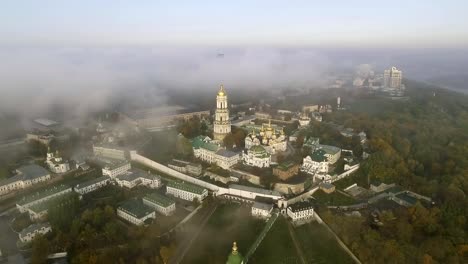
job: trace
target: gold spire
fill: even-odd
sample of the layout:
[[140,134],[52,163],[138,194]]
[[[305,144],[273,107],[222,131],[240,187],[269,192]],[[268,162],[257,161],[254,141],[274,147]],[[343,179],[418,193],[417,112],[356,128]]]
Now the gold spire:
[[233,242],[232,253],[233,255],[237,255],[238,252],[237,249],[238,251],[237,244],[236,242]]
[[271,119],[269,119],[269,123],[268,124],[270,128],[271,126]]
[[223,84],[220,85],[220,90],[218,92],[218,96],[224,96],[226,94]]

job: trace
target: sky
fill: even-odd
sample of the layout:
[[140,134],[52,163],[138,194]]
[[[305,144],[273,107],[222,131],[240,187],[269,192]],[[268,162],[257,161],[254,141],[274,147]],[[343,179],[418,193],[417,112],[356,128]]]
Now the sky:
[[330,0],[326,1],[273,1],[175,1],[81,0],[77,1],[51,0],[3,0],[0,9],[0,44],[13,45],[79,45],[104,46],[113,45],[212,45],[309,46],[344,47],[383,47],[412,48],[416,47],[439,48],[459,48],[468,46],[468,21],[465,14],[468,9],[468,1],[441,0],[345,1]]

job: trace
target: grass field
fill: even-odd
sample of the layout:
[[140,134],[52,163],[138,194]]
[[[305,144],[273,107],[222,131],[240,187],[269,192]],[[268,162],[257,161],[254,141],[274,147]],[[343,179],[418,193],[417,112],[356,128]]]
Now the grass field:
[[250,207],[236,204],[221,204],[216,210],[209,220],[197,239],[194,242],[185,257],[182,263],[201,263],[205,264],[214,263],[225,263],[227,258],[231,251],[232,244],[235,240],[238,245],[240,254],[246,254],[251,244],[255,241],[256,237],[261,231],[264,225],[263,221],[255,219],[250,216]]
[[354,263],[347,253],[342,249],[332,235],[321,225],[316,222],[310,222],[312,223],[305,224],[295,228],[296,236],[300,242],[307,263],[338,263],[343,264],[350,263]]
[[277,220],[264,239],[253,255],[249,260],[249,263],[256,264],[265,264],[269,263],[274,264],[292,264],[301,263],[298,257],[291,237],[288,230],[288,224],[285,218],[280,216]]

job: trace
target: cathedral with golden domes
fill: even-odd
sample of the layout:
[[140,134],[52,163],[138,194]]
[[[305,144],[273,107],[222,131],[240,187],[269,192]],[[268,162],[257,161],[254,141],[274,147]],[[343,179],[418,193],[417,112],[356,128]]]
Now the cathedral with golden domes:
[[270,154],[274,154],[278,151],[286,151],[287,147],[287,138],[285,135],[283,128],[277,129],[272,125],[271,121],[267,124],[263,124],[257,133],[257,128],[253,128],[251,133],[249,133],[245,139],[245,148],[249,149],[253,146],[258,146],[260,145],[264,147],[266,151]]
[[226,135],[231,132],[231,122],[229,118],[228,99],[227,94],[225,90],[223,85],[221,85],[216,98],[216,106],[214,125],[214,140],[222,141]]

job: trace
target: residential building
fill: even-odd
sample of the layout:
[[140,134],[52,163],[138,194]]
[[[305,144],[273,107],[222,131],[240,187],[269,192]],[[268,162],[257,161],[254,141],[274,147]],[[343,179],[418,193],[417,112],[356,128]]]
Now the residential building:
[[398,70],[395,66],[391,68],[384,71],[383,82],[383,86],[387,88],[400,89],[401,89],[402,85],[401,83],[402,79],[402,71]]
[[225,90],[223,85],[221,85],[219,90],[217,94],[216,101],[215,119],[213,123],[214,127],[213,126],[214,134],[214,139],[218,141],[222,141],[226,135],[231,132],[231,122],[229,118],[228,99],[227,94]]
[[273,205],[264,203],[256,202],[254,202],[253,206],[252,204],[251,212],[252,216],[260,218],[267,218],[271,216],[271,213],[273,209]]
[[208,137],[199,136],[194,138],[191,142],[195,157],[209,163],[216,164],[224,169],[228,169],[232,166],[236,164],[240,161],[240,154],[225,149]]
[[251,166],[263,168],[266,168],[270,166],[271,160],[271,154],[268,153],[263,146],[258,145],[254,146],[253,146],[249,149],[245,150],[243,154],[243,158],[244,164]]
[[295,163],[291,161],[287,161],[280,164],[274,168],[273,169],[273,174],[282,180],[286,180],[292,177],[293,176],[298,174],[299,170],[299,164],[295,164]]
[[328,172],[329,166],[328,157],[327,159],[325,150],[321,149],[316,149],[311,155],[307,156],[303,159],[303,163],[301,167],[301,171],[305,172],[312,175],[319,174],[327,174]]
[[149,171],[147,173],[141,170],[135,169],[131,169],[133,170],[128,171],[123,174],[116,176],[115,179],[117,183],[120,187],[133,188],[138,185],[142,185],[153,189],[161,187],[161,179],[159,176],[151,174]]
[[18,235],[19,235],[19,239],[21,242],[26,243],[30,242],[38,235],[44,235],[52,231],[52,229],[49,223],[45,221],[45,223],[32,224],[21,231]]
[[117,160],[113,159],[115,160],[106,160],[103,168],[102,169],[102,175],[106,175],[114,179],[116,176],[124,174],[129,170],[131,169],[131,163],[126,160]]
[[201,164],[193,163],[186,161],[175,159],[173,159],[167,166],[171,168],[182,173],[187,174],[194,176],[200,176],[202,172],[202,166]]
[[125,160],[126,158],[126,150],[118,148],[113,144],[106,144],[102,143],[104,144],[99,144],[93,145],[93,152],[96,157],[104,158],[108,159]]
[[50,180],[50,173],[45,169],[39,165],[31,164],[32,165],[27,165],[19,167],[16,171],[16,175],[13,176],[4,180],[0,181],[0,195],[3,195],[13,191],[24,189],[36,184]]
[[255,118],[257,119],[261,119],[266,120],[271,118],[271,115],[269,113],[263,112],[255,112]]
[[155,210],[151,207],[145,204],[140,200],[135,199],[131,199],[124,202],[118,206],[117,211],[117,215],[127,221],[135,225],[143,225],[147,219],[155,219],[156,215]]
[[337,162],[341,156],[341,149],[337,147],[328,145],[324,145],[320,144],[319,147],[321,149],[325,151],[325,157],[327,157],[327,160],[329,164],[333,164]]
[[74,187],[74,191],[82,195],[92,192],[101,188],[109,184],[110,180],[110,176],[100,176],[102,177],[95,178],[82,183],[78,184]]
[[195,200],[196,199],[200,202],[209,195],[207,189],[205,189],[196,185],[191,184],[183,182],[179,182],[171,181],[167,184],[167,194],[169,194],[175,197],[186,200],[191,201]]
[[49,209],[53,206],[60,206],[69,201],[70,201],[70,199],[74,194],[73,192],[69,191],[69,192],[61,194],[61,195],[51,197],[50,199],[32,205],[26,209],[29,215],[30,219],[34,221],[34,220],[43,219],[47,214]]
[[308,126],[310,124],[311,118],[307,115],[304,113],[300,116],[299,120],[298,120],[301,127]]
[[288,206],[287,209],[287,214],[292,220],[293,221],[307,220],[313,218],[314,214],[314,208],[312,204],[310,202],[306,201],[301,201],[303,202],[298,202]]
[[72,188],[68,186],[63,184],[53,186],[49,187],[24,197],[17,202],[16,206],[21,213],[27,212],[27,209],[34,205],[42,203],[56,197],[58,197],[66,194],[72,192]]
[[68,161],[63,160],[60,156],[58,151],[57,150],[55,154],[49,150],[51,149],[49,147],[46,159],[46,163],[51,171],[54,173],[65,173],[69,171],[70,170],[70,166]]
[[152,193],[143,197],[143,203],[151,207],[152,207],[158,212],[166,216],[171,215],[175,212],[176,208],[176,206],[175,201],[164,195],[157,193]]

